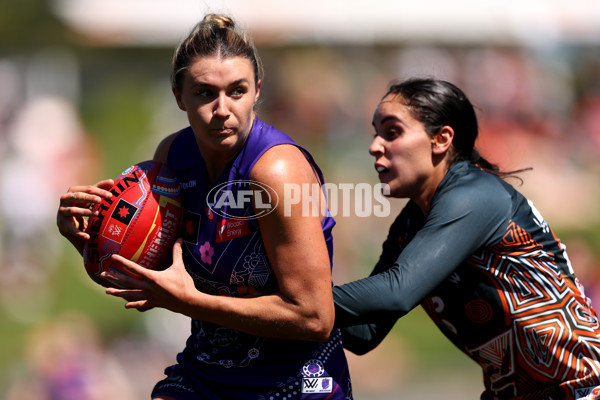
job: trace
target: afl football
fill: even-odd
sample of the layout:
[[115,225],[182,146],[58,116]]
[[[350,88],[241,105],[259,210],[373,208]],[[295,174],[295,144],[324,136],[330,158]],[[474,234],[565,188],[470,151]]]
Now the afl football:
[[166,165],[156,161],[144,161],[128,168],[118,177],[110,190],[114,196],[95,205],[93,209],[99,211],[98,215],[90,217],[86,231],[90,236],[84,247],[83,260],[86,271],[93,280],[103,286],[113,285],[99,276],[102,272],[112,270],[132,276],[130,272],[124,270],[119,266],[111,264],[111,254],[118,254],[146,268],[153,269],[166,269],[165,262],[170,259],[172,247],[179,234],[181,219],[181,201],[179,184],[175,176]]

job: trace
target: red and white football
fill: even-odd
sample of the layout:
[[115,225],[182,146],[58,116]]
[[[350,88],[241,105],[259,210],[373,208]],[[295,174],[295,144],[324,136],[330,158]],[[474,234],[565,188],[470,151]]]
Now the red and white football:
[[90,218],[86,232],[92,237],[86,242],[83,255],[84,265],[89,276],[96,282],[104,286],[112,285],[98,275],[104,271],[112,270],[131,275],[112,263],[110,258],[111,254],[118,254],[137,263],[142,266],[151,269],[162,269],[168,266],[162,263],[170,256],[172,247],[179,234],[181,219],[181,201],[179,184],[175,176],[166,165],[156,161],[144,161],[128,168],[118,177],[110,190],[113,195],[111,199],[106,199],[92,208],[99,211],[98,215]]

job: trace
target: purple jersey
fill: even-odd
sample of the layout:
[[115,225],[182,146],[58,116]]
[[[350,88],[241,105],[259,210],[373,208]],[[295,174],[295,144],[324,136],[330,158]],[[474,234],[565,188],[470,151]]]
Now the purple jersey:
[[[264,293],[272,293],[278,290],[278,283],[264,248],[256,215],[265,211],[254,207],[248,184],[253,166],[264,153],[273,146],[288,144],[300,148],[323,184],[323,175],[310,154],[295,144],[287,135],[255,118],[249,137],[235,158],[230,162],[216,182],[207,182],[205,165],[191,127],[181,130],[169,150],[168,166],[176,173],[181,185],[184,212],[182,229],[184,262],[198,290],[208,293],[236,296],[238,286],[254,286]],[[155,394],[172,394],[179,376],[183,375],[194,385],[186,384],[186,391],[193,393],[189,398],[286,399],[351,399],[350,380],[339,331],[335,330],[326,343],[272,339],[256,336],[203,321],[193,320],[191,333],[184,351],[177,356],[178,364],[165,372],[174,376],[156,385]],[[332,252],[332,229],[335,223],[330,215],[324,218],[322,226],[331,262]]]

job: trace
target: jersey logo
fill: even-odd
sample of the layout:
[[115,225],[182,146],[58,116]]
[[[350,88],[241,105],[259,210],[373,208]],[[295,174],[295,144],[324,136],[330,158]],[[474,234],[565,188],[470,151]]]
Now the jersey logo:
[[596,386],[598,387],[593,387],[579,388],[575,389],[575,400],[596,400],[600,399],[600,386]]
[[329,377],[320,377],[316,378],[302,378],[302,394],[319,393],[332,393],[333,389],[333,378]]
[[323,377],[325,370],[323,363],[317,359],[312,359],[305,363],[302,369],[303,378],[302,379],[302,394],[317,393],[332,393],[333,389],[333,378],[329,377]]
[[200,226],[201,215],[192,212],[184,209],[182,222],[181,236],[185,242],[196,245],[198,242],[199,224]]
[[216,238],[216,243],[224,242],[233,239],[239,238],[246,235],[250,234],[250,230],[246,220],[234,219],[224,219],[218,223]]

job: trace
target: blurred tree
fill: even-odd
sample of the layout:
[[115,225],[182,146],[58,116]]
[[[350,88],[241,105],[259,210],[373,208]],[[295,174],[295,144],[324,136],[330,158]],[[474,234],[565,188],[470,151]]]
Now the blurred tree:
[[68,28],[51,12],[51,2],[47,0],[3,0],[0,4],[0,52],[25,52],[52,45],[67,44],[69,35]]

